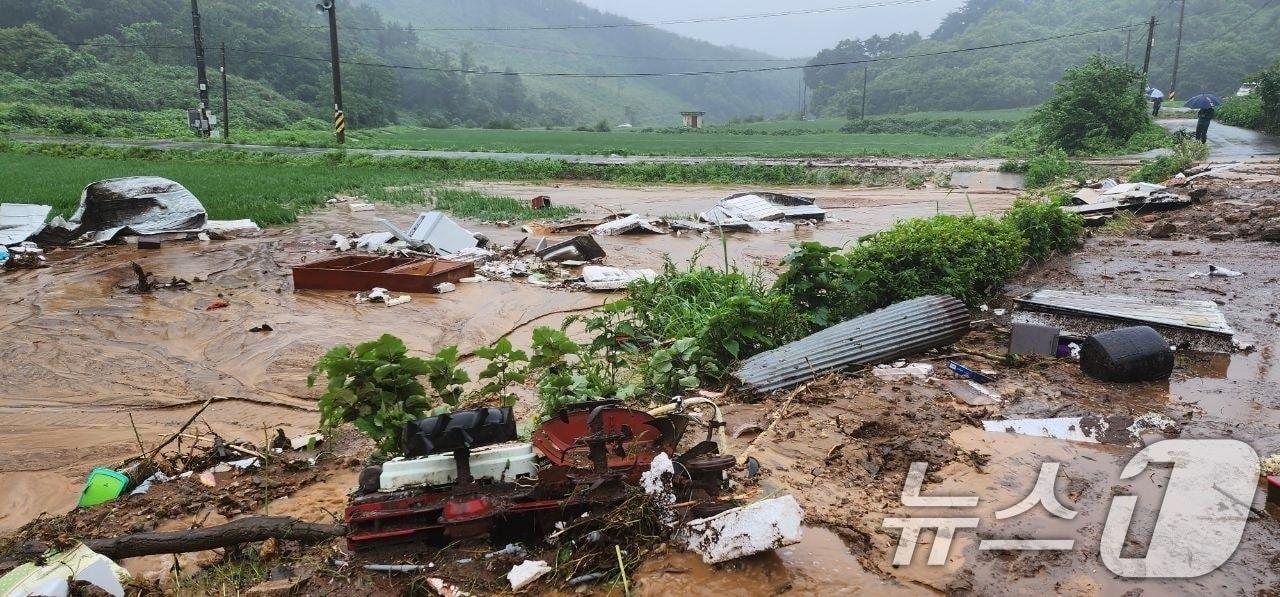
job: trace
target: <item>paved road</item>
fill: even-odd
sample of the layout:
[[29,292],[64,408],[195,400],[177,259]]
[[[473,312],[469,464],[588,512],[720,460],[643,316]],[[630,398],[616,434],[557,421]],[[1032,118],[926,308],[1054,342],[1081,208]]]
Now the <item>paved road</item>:
[[[1248,129],[1226,125],[1215,121],[1209,128],[1208,143],[1211,161],[1248,161],[1273,160],[1280,156],[1280,137],[1270,135]],[[1196,128],[1197,121],[1193,119],[1171,119],[1156,121],[1170,131],[1186,130],[1193,133]]]

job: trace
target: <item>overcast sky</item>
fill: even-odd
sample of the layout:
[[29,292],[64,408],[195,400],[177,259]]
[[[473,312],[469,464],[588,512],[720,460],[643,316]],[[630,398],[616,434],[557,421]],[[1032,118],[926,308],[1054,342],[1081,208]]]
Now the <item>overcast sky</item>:
[[[947,13],[962,5],[965,0],[924,0],[919,3],[813,14],[736,21],[664,25],[664,29],[721,45],[732,45],[766,52],[781,57],[807,57],[844,39],[913,31],[928,35]],[[643,22],[764,13],[876,3],[868,0],[579,0],[586,5]]]

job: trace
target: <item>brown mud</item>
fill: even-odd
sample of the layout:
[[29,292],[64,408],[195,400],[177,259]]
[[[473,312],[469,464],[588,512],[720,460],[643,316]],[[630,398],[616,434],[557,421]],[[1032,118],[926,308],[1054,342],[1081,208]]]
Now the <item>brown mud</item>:
[[[379,205],[377,212],[350,214],[334,210],[303,216],[297,226],[267,230],[259,237],[209,242],[172,242],[155,251],[127,245],[54,251],[48,268],[6,273],[0,289],[0,354],[7,355],[0,376],[0,470],[10,481],[0,488],[0,530],[15,528],[43,511],[62,512],[74,505],[85,474],[94,466],[136,454],[136,440],[127,415],[131,413],[142,437],[150,442],[180,424],[208,395],[253,399],[218,401],[201,418],[224,437],[260,438],[266,429],[284,428],[291,435],[313,430],[317,417],[305,378],[311,364],[331,346],[374,338],[389,331],[399,334],[413,351],[432,352],[454,343],[466,350],[490,343],[520,324],[558,325],[564,314],[546,314],[601,304],[610,297],[500,281],[463,285],[448,295],[417,295],[409,305],[357,305],[346,292],[293,292],[289,266],[333,256],[327,240],[335,233],[378,231],[379,216],[407,227],[416,212],[412,207]],[[784,235],[733,234],[728,241],[731,259],[745,267],[785,256],[790,241],[814,239],[839,245],[905,218],[942,211],[962,213],[970,208],[963,196],[936,190],[822,190],[820,203],[842,220]],[[558,204],[578,206],[590,216],[625,210],[661,215],[709,209],[719,198],[742,189],[683,187],[637,189],[565,186],[504,188],[515,196],[551,195]],[[664,256],[683,261],[705,246],[703,259],[720,263],[720,240],[698,235],[602,238],[610,265],[660,267]],[[129,261],[137,261],[163,281],[175,276],[193,282],[191,291],[161,290],[142,296],[120,286],[136,281]],[[512,243],[525,236],[518,228],[466,223],[498,243]],[[1006,208],[1011,194],[987,194],[974,198],[974,208],[988,214]],[[204,307],[221,297],[231,306],[207,312]],[[513,342],[527,342],[531,325],[515,332]],[[250,334],[249,328],[268,323],[275,331]]]

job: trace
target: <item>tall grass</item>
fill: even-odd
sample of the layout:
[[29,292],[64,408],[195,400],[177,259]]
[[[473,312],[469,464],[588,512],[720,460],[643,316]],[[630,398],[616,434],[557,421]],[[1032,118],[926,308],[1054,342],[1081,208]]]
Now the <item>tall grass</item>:
[[[834,185],[851,186],[900,184],[908,175],[933,174],[919,169],[810,168],[797,164],[773,165],[740,165],[722,162],[690,163],[657,163],[596,165],[544,159],[508,160],[424,158],[407,156],[375,156],[334,151],[318,155],[295,155],[214,149],[198,151],[111,147],[87,144],[48,144],[0,143],[0,154],[8,154],[5,159],[31,156],[118,161],[150,167],[166,163],[176,163],[183,167],[209,165],[231,172],[234,166],[273,166],[283,173],[295,168],[323,171],[320,178],[360,180],[378,171],[392,172],[397,180],[404,179],[406,184],[428,181],[489,180],[540,181],[565,180],[587,180],[642,184],[678,183],[785,185]],[[269,185],[270,177],[258,179]]]

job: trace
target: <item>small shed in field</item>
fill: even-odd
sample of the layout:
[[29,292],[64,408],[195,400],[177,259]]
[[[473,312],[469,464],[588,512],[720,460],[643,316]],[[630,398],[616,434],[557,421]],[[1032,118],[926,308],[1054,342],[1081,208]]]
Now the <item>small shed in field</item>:
[[703,118],[706,113],[702,111],[686,111],[681,113],[683,120],[683,126],[687,128],[700,129],[703,125]]

